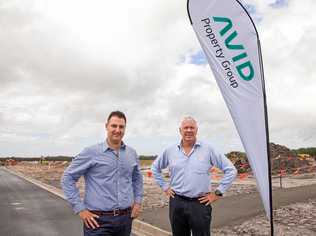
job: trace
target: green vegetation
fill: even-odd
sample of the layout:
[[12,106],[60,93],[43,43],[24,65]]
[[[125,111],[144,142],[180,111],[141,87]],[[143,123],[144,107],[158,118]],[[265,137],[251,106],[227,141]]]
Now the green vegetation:
[[306,148],[302,148],[290,150],[296,153],[297,154],[306,154],[316,157],[316,148],[314,147],[310,147]]
[[157,156],[155,155],[151,155],[147,156],[143,155],[140,155],[139,158],[141,160],[155,160]]
[[73,157],[67,156],[42,156],[40,157],[6,157],[0,158],[2,160],[9,160],[24,161],[38,161],[42,160],[51,161],[70,161],[74,158]]
[[[50,156],[32,157],[17,157],[11,156],[13,157],[4,157],[0,158],[0,159],[4,161],[9,159],[19,161],[38,161],[42,160],[51,161],[70,161],[74,158],[70,156]],[[140,160],[151,160],[151,161],[155,160],[157,156],[155,155],[151,155],[147,156],[145,155],[141,155],[139,156]]]
[[[70,161],[74,158],[70,156],[64,156],[60,155],[58,156],[52,156],[30,157],[0,157],[0,160],[4,161],[10,159],[18,161],[38,161],[42,160],[51,161]],[[225,155],[232,161],[232,162],[238,164],[236,165],[241,165],[246,163],[248,162],[247,160],[246,153],[242,152],[234,151],[236,152],[230,152]],[[289,151],[294,154],[293,155],[293,156],[297,156],[299,154],[307,154],[314,157],[316,161],[316,147],[308,147],[306,148],[293,149]],[[145,160],[151,161],[150,163],[157,158],[157,155],[140,155],[139,157],[141,161],[147,161]]]

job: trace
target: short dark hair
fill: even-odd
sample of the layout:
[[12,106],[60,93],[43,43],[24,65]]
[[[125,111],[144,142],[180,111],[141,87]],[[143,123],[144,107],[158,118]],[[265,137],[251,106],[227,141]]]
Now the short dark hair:
[[112,111],[109,115],[107,119],[107,121],[108,123],[111,118],[112,117],[114,116],[119,118],[124,119],[124,120],[126,124],[126,117],[124,113],[120,111],[116,110],[118,111]]

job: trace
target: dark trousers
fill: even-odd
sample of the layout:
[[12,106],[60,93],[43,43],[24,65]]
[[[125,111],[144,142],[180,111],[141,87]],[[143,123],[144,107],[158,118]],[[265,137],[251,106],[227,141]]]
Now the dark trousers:
[[212,206],[206,206],[202,204],[197,200],[187,200],[180,197],[176,195],[175,198],[170,198],[169,207],[169,217],[172,229],[173,236],[191,236],[191,231],[193,236],[210,236],[210,229],[212,210]]
[[95,229],[91,229],[87,228],[84,224],[84,236],[130,236],[131,232],[132,224],[132,218],[128,215],[111,216],[105,215],[103,215],[96,219],[100,227]]

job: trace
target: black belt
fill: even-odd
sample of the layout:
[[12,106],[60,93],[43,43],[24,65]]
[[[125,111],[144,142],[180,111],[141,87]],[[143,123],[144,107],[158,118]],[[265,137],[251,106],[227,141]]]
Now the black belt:
[[191,198],[191,197],[184,196],[176,194],[174,195],[184,200],[191,201],[198,201],[200,197]]
[[131,212],[131,207],[124,209],[116,209],[112,211],[103,211],[95,210],[91,210],[89,211],[95,214],[100,216],[105,215],[112,216],[125,215],[129,215]]

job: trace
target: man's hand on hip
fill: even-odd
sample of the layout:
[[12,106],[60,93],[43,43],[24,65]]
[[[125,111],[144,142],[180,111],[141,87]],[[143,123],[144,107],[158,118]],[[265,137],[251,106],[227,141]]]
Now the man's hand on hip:
[[134,203],[132,207],[131,218],[137,218],[139,216],[141,209],[141,205],[137,203]]
[[173,190],[169,187],[168,189],[164,191],[167,197],[172,197],[173,199],[175,194],[174,190]]
[[209,193],[205,195],[206,196],[201,197],[198,199],[200,203],[207,205],[205,206],[212,204],[210,203],[214,202],[220,198],[222,197],[216,195],[213,193]]
[[80,212],[79,215],[82,220],[87,228],[91,228],[94,229],[99,227],[99,225],[96,220],[95,218],[99,218],[99,216],[95,214],[94,214],[88,210],[84,210]]

